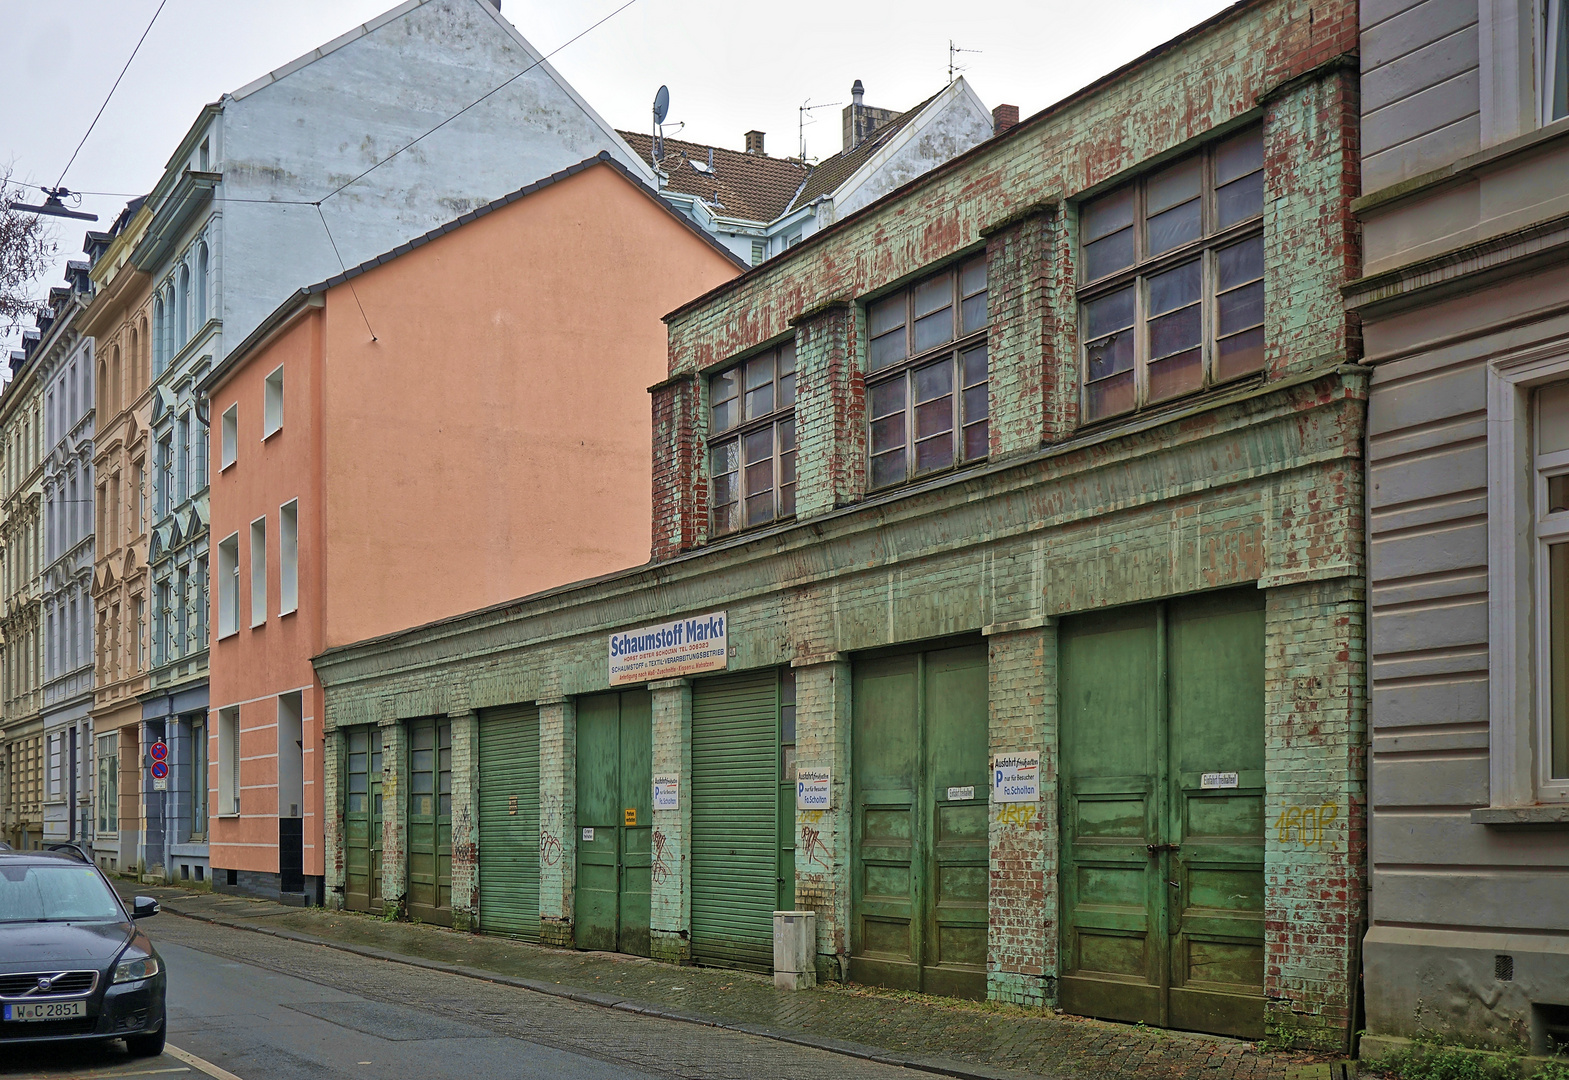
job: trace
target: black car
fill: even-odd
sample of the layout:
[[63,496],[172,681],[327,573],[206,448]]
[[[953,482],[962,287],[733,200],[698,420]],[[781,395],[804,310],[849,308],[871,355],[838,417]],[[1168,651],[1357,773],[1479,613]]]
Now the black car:
[[30,1043],[123,1039],[133,1055],[155,1056],[163,1051],[166,1030],[164,965],[149,939],[134,922],[158,913],[157,901],[139,896],[129,913],[108,880],[82,852],[64,846],[52,851],[13,852],[0,847],[0,1046]]

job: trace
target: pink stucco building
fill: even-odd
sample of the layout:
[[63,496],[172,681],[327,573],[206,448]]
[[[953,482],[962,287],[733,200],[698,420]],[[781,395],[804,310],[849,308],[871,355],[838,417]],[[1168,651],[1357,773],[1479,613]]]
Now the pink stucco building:
[[522,189],[359,267],[296,293],[203,380],[212,430],[211,857],[217,887],[316,898],[324,872],[322,695],[310,659],[324,649],[390,633],[646,561],[649,552],[651,423],[647,389],[667,372],[664,313],[739,273],[737,261],[603,154]]

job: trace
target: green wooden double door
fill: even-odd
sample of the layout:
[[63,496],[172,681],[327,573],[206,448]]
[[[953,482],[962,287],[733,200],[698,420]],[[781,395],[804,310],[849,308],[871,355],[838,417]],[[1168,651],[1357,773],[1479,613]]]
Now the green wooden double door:
[[1264,617],[1262,593],[1252,589],[1204,595],[1063,620],[1059,632],[1062,951],[1060,1006],[1073,1013],[1247,1037],[1263,1036],[1264,918]]
[[482,932],[508,935],[536,942],[539,937],[540,866],[544,858],[554,865],[562,858],[559,837],[547,849],[541,845],[540,814],[540,738],[538,709],[535,704],[483,710],[479,715],[479,925]]
[[650,955],[650,904],[652,868],[652,736],[650,692],[639,690],[580,697],[576,707],[577,868],[574,904],[574,942],[579,949]]
[[947,996],[985,997],[988,911],[988,799],[989,795],[987,650],[981,645],[858,660],[853,667],[852,696],[853,903],[850,976],[854,981]]
[[347,728],[344,766],[344,822],[345,906],[352,910],[382,914],[381,886],[383,829],[382,800],[383,752],[381,728],[371,725]]
[[421,921],[452,925],[451,884],[451,721],[441,718],[408,721],[406,728],[408,750],[407,771],[409,786],[407,805],[408,888],[407,903],[410,916]]

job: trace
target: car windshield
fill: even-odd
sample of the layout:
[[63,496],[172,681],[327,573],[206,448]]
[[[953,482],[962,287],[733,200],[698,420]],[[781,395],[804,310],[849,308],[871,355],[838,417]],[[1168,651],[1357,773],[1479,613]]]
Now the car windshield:
[[118,921],[124,917],[116,899],[95,868],[83,865],[0,864],[0,923],[52,921],[72,921],[95,922]]

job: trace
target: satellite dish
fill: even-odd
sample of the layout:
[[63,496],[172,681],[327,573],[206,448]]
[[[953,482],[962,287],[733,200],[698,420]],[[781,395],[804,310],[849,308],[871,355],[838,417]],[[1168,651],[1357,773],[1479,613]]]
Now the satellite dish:
[[653,104],[653,116],[655,124],[662,124],[668,112],[669,104],[669,92],[667,86],[662,85],[656,93]]

